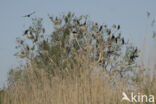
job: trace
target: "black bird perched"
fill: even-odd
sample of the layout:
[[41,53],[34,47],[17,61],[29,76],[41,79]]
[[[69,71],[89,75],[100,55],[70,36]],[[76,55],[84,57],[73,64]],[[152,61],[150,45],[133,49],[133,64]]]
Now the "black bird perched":
[[80,25],[79,19],[78,21],[77,19],[77,24]]
[[80,29],[81,30],[85,32],[87,31],[86,21],[85,23],[84,21],[84,24],[79,25]]
[[115,37],[113,34],[111,38],[112,40],[116,38]]
[[83,25],[86,25],[86,21],[85,21]]
[[130,60],[133,61],[134,61],[134,59],[138,57],[137,53],[138,51],[137,47],[133,52],[131,56],[130,55]]
[[111,30],[109,29],[106,30],[106,31],[109,36],[111,34]]
[[74,32],[73,30],[72,35],[75,39],[78,35],[79,34],[75,31]]
[[111,50],[110,50],[106,53],[111,54],[115,51]]
[[25,34],[27,38],[30,39],[34,39],[34,35],[33,35],[32,31],[31,31],[27,29],[27,30],[24,31],[24,36]]
[[56,17],[57,18],[53,19],[52,20],[55,25],[60,25],[62,21]]
[[93,38],[97,38],[99,35],[99,33],[102,29],[103,28],[102,25],[101,25],[98,31],[99,32],[94,32],[93,34]]
[[134,54],[137,53],[138,49],[137,48],[134,50]]
[[135,61],[133,60],[135,59],[139,56],[137,55],[131,55],[130,58],[131,61]]
[[122,44],[125,44],[124,38],[122,38]]
[[117,29],[119,30],[120,29],[120,25],[118,25]]
[[22,17],[29,17],[37,12],[35,12],[35,11],[31,13],[24,16]]
[[99,32],[102,30],[103,26],[101,25],[99,29]]
[[28,34],[29,30],[28,29],[24,31],[24,35]]
[[117,43],[118,42],[118,38],[115,38],[115,42]]
[[31,30],[30,33],[25,36],[29,39],[34,39],[34,36]]

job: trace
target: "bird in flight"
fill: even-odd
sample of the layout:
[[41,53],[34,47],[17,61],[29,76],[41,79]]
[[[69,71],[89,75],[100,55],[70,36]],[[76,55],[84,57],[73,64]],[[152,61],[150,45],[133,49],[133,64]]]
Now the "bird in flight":
[[35,11],[31,13],[24,16],[22,17],[29,17],[37,12],[35,12]]

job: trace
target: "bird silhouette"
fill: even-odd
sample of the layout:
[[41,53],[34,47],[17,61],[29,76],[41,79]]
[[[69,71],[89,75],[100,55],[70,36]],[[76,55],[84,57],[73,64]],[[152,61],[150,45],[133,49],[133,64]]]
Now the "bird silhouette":
[[78,35],[76,31],[73,31],[72,34],[72,35],[75,39]]
[[24,35],[28,34],[29,30],[28,29],[24,31]]
[[113,41],[115,38],[115,36],[113,34],[111,38]]
[[117,43],[118,42],[118,38],[115,38],[115,42]]
[[20,58],[25,58],[26,56],[27,55],[23,52],[20,53],[18,54],[19,53],[15,54],[13,55]]
[[62,21],[56,17],[54,20],[51,16],[52,20],[52,22],[56,25],[60,25]]
[[99,34],[103,27],[102,25],[101,25],[98,31],[93,33],[93,35],[92,35],[94,39],[99,38],[97,37],[101,34]]
[[77,19],[77,24],[80,25],[79,19],[78,21]]
[[24,16],[22,17],[29,17],[37,12],[35,12],[35,11],[31,13]]
[[122,44],[125,44],[124,38],[122,38]]
[[120,25],[118,25],[117,30],[121,29],[120,28]]
[[103,26],[101,25],[99,29],[99,32],[102,30]]
[[111,34],[111,30],[109,29],[106,30],[106,31],[109,36]]
[[130,57],[130,60],[133,61],[135,61],[133,60],[139,56],[137,55],[138,49],[136,48]]
[[124,93],[123,91],[122,96],[123,94],[122,101],[125,100],[129,101],[130,103],[130,100],[127,96],[125,92]]
[[87,29],[86,22],[84,22],[84,24],[79,25],[81,31],[82,30],[83,32],[87,31]]
[[134,54],[137,53],[138,49],[137,48],[134,50]]
[[34,39],[34,36],[30,30],[30,33],[25,35],[27,36],[26,37],[29,39]]
[[131,57],[130,55],[130,60],[133,61],[135,60],[133,59],[135,59],[139,56],[137,55],[132,55]]
[[30,39],[34,39],[34,36],[31,30],[28,29],[24,31],[24,36],[25,34],[27,38]]

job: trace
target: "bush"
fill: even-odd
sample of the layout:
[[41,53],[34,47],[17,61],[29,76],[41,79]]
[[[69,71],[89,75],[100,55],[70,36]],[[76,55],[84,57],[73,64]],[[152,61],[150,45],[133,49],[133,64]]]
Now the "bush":
[[[136,72],[137,65],[135,61],[138,56],[138,49],[132,46],[125,40],[120,31],[120,25],[112,25],[112,27],[108,27],[107,25],[101,25],[96,22],[89,21],[87,16],[81,16],[77,17],[74,13],[69,12],[67,15],[63,15],[59,17],[55,17],[49,16],[49,18],[53,24],[53,31],[49,36],[45,35],[45,29],[42,24],[42,18],[36,19],[32,19],[32,24],[29,28],[24,31],[24,38],[17,38],[17,44],[16,48],[20,50],[15,55],[26,60],[28,64],[24,66],[35,64],[38,69],[44,69],[49,75],[58,76],[58,75],[62,78],[66,77],[67,75],[73,77],[71,76],[79,75],[80,71],[86,70],[90,67],[92,67],[90,71],[91,72],[96,70],[101,69],[113,78],[121,77],[121,78],[125,79],[125,77],[132,75]],[[21,74],[23,73],[20,69],[19,72],[12,73],[13,71],[10,72],[10,79],[16,80],[19,78],[11,78],[19,75],[14,75],[15,73]],[[84,69],[81,69],[82,64],[86,64],[86,68],[85,66]],[[73,70],[73,67],[77,67],[76,66],[81,68],[79,69]],[[15,81],[8,80],[10,81],[10,83]],[[72,73],[75,72],[75,74]]]

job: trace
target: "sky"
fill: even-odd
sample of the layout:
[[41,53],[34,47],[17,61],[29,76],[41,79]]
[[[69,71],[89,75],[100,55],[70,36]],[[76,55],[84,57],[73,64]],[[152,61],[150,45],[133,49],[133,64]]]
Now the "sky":
[[60,15],[62,13],[66,13],[70,11],[75,13],[77,15],[89,15],[90,20],[96,21],[100,23],[104,23],[110,25],[110,26],[114,24],[120,24],[121,26],[121,30],[124,36],[130,39],[131,42],[139,46],[141,45],[144,36],[147,20],[146,12],[148,11],[151,13],[150,17],[150,21],[154,19],[156,19],[156,0],[0,0],[0,55],[0,89],[6,81],[7,79],[7,75],[8,71],[12,68],[14,68],[19,65],[20,62],[21,64],[21,60],[12,55],[16,52],[17,52],[15,48],[16,44],[16,37],[17,37],[21,36],[24,30],[28,26],[32,23],[30,18],[23,18],[22,16],[26,14],[28,14],[34,11],[36,11],[36,13],[31,17],[40,17],[44,19],[44,24],[48,29],[50,27],[48,18],[48,14],[56,16]]

